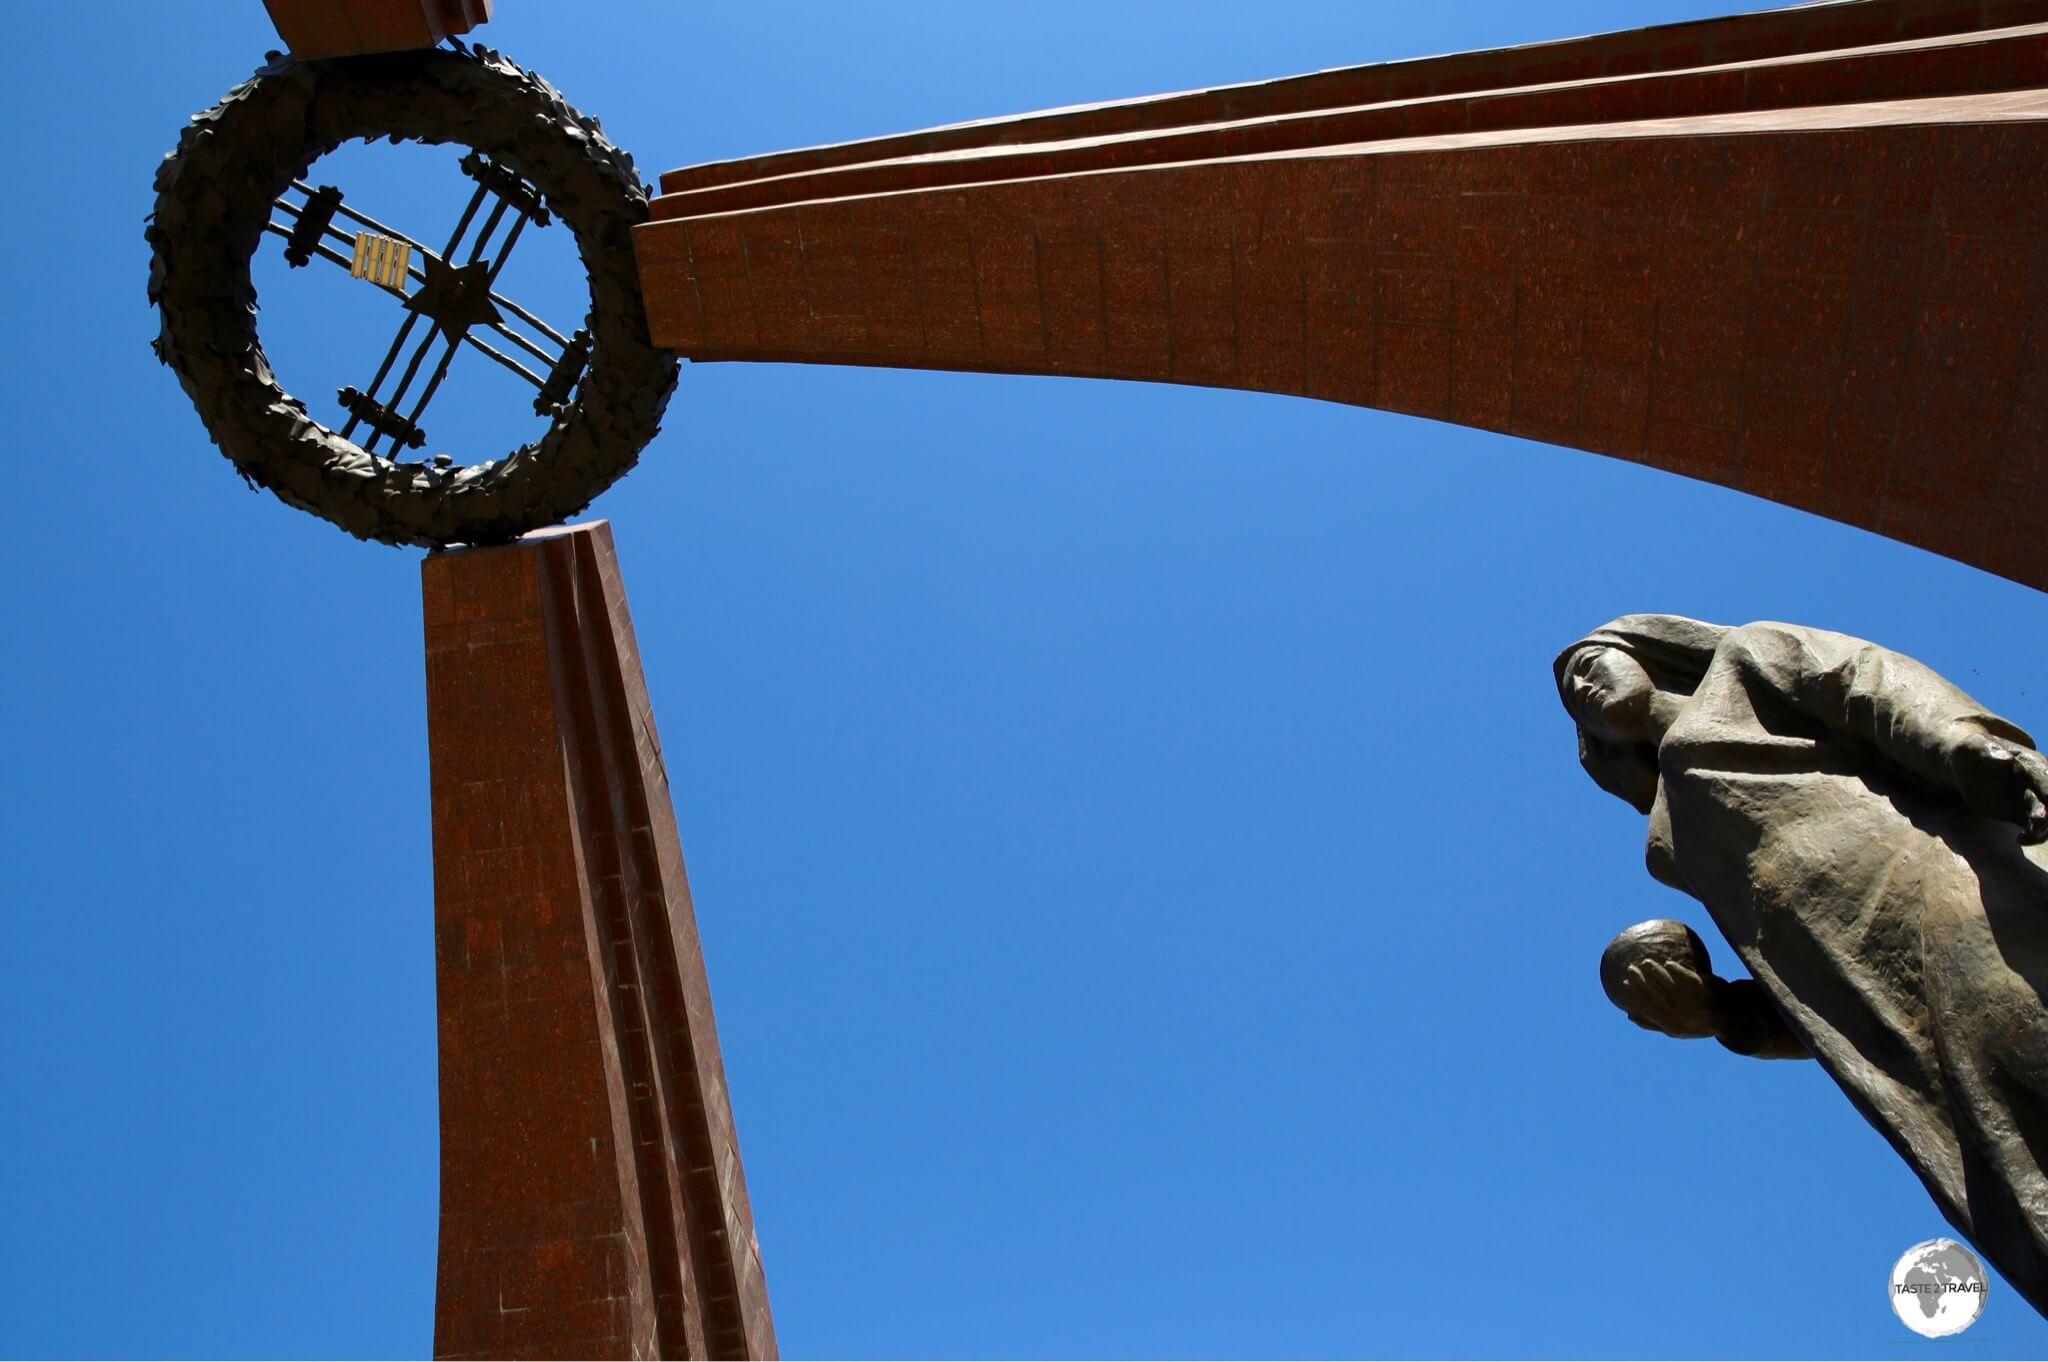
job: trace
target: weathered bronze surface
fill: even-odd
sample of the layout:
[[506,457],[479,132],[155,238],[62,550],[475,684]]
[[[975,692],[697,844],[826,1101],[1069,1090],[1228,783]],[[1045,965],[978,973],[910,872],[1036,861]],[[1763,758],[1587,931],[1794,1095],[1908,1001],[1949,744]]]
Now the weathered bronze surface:
[[[566,519],[627,471],[656,432],[678,372],[675,356],[649,346],[629,230],[646,217],[646,194],[628,157],[542,79],[481,47],[464,52],[434,49],[311,63],[277,58],[189,125],[157,173],[149,294],[161,313],[157,354],[176,372],[214,439],[246,479],[360,537],[421,546],[493,543]],[[347,140],[378,137],[469,146],[463,168],[500,200],[479,229],[480,242],[504,210],[516,212],[497,262],[525,222],[560,218],[574,237],[591,286],[592,313],[573,336],[555,332],[548,373],[527,375],[539,390],[535,409],[554,418],[540,438],[498,458],[402,458],[427,443],[418,416],[460,343],[510,301],[491,292],[487,271],[447,266],[417,241],[424,286],[409,302],[433,333],[421,345],[445,350],[412,410],[403,411],[374,382],[341,398],[352,419],[341,431],[328,430],[279,384],[261,347],[248,260],[267,231],[284,235],[299,261],[324,253],[345,267],[349,259],[322,246],[343,197],[302,180],[313,161]],[[289,228],[270,220],[277,208],[296,219]],[[307,197],[296,206],[283,197],[293,189]]]
[[1648,814],[1647,863],[1653,877],[1700,900],[1754,978],[1732,983],[1714,978],[1704,945],[1678,923],[1646,922],[1616,938],[1601,965],[1606,991],[1637,1023],[1678,1036],[1716,1036],[1737,1051],[1772,1057],[1810,1053],[1919,1175],[1945,1216],[2045,1315],[2048,1311],[2048,836],[2048,765],[2029,736],[1920,663],[1874,644],[1823,630],[1764,622],[1731,629],[1671,615],[1621,617],[1566,649],[1554,664],[1559,695],[1578,726],[1582,765],[1599,786]]

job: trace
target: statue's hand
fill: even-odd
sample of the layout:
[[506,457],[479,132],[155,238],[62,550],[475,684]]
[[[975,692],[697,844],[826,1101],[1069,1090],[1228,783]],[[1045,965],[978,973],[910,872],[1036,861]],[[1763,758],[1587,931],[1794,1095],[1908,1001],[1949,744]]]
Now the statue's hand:
[[1681,960],[1649,958],[1630,962],[1619,982],[1620,1001],[1630,1020],[1642,1027],[1680,1038],[1705,1038],[1718,1034],[1720,1015],[1712,981]]
[[1696,933],[1680,921],[1655,919],[1634,925],[1616,936],[1604,950],[1600,965],[1601,984],[1609,999],[1640,1027],[1676,1037],[1699,1038],[1717,1034],[1721,1011],[1709,952]]
[[2015,824],[2021,828],[2020,842],[2031,845],[2048,842],[2048,758],[2026,746],[1979,732],[1964,739],[1956,749],[1950,763],[1965,802],[1977,812]]

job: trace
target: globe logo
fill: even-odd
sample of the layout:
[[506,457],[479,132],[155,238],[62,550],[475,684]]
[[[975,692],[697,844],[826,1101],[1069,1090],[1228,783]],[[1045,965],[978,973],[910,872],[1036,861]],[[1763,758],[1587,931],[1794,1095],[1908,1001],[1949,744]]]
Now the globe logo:
[[1893,1309],[1909,1329],[1923,1337],[1934,1338],[1956,1335],[1972,1325],[1982,1312],[1986,1291],[1986,1273],[1976,1256],[1965,1246],[1949,1238],[1938,1238],[1914,1245],[1897,1261],[1890,1275],[1890,1298]]

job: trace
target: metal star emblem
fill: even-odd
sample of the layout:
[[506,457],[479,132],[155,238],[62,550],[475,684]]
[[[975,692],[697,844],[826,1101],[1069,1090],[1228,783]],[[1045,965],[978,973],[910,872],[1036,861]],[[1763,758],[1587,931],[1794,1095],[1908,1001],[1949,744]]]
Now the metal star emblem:
[[445,260],[424,253],[425,283],[405,304],[408,309],[430,319],[450,340],[460,340],[472,326],[501,322],[502,315],[491,300],[492,267],[488,262],[478,260],[460,267],[451,266]]

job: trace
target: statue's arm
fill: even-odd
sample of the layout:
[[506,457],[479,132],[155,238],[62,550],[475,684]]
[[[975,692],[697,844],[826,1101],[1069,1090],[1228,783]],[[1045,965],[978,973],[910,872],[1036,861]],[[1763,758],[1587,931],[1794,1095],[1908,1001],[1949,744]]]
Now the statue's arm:
[[1810,1053],[1754,979],[1725,980],[1713,972],[1710,952],[1699,936],[1681,922],[1655,919],[1634,925],[1614,938],[1603,954],[1600,970],[1601,984],[1609,999],[1637,1026],[1677,1038],[1715,1038],[1732,1052],[1758,1058],[1807,1058]]
[[1811,1057],[1809,1050],[1787,1024],[1782,1014],[1753,979],[1725,980],[1717,978],[1713,980],[1716,997],[1717,1026],[1714,1034],[1723,1046],[1738,1054],[1761,1059],[1798,1059]]
[[1799,712],[1984,815],[2019,825],[2025,843],[2048,841],[2048,764],[2024,730],[1988,711],[1940,675],[1911,658],[1865,641],[1826,631],[1758,623],[1732,631],[1721,648],[1752,686],[1768,689]]

